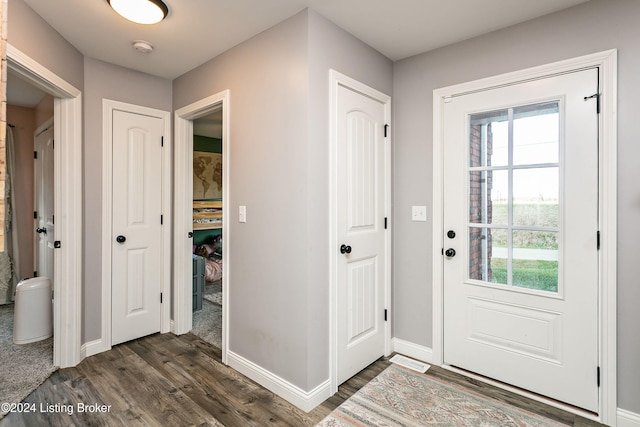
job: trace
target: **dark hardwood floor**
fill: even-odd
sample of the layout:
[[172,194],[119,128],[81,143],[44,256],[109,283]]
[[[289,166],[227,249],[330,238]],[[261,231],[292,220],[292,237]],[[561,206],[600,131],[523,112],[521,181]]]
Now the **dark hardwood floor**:
[[[0,421],[0,426],[109,426],[113,425],[134,426],[295,426],[313,426],[390,364],[386,358],[381,358],[341,386],[336,394],[309,413],[304,412],[230,368],[222,364],[220,350],[192,335],[158,334],[116,346],[110,351],[87,358],[76,367],[59,370],[23,401],[36,412],[10,413]],[[500,400],[574,426],[593,426],[598,424],[563,411],[533,402],[510,393],[437,367],[431,367],[427,373],[464,385]]]

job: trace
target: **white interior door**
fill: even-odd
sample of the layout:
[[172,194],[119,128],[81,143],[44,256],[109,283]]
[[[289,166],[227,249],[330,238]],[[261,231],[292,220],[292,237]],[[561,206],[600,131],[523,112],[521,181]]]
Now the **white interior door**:
[[54,290],[54,245],[55,235],[54,212],[54,142],[53,137],[54,133],[53,123],[44,129],[36,133],[34,142],[35,156],[34,154],[35,204],[35,263],[36,275],[49,278]]
[[338,384],[342,383],[384,354],[384,319],[387,254],[385,244],[385,149],[384,144],[385,104],[340,85],[337,99],[338,167],[338,241],[340,254],[338,267]]
[[597,243],[598,221],[598,122],[595,98],[588,98],[598,92],[598,70],[592,69],[454,97],[444,107],[444,300],[444,362],[596,413],[598,409],[598,262]]
[[112,345],[161,331],[161,302],[162,210],[162,153],[163,119],[124,111],[113,110],[113,153],[112,274]]

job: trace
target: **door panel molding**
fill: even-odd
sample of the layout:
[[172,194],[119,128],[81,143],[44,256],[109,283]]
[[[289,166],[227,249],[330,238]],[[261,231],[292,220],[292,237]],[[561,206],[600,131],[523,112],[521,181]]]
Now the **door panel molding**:
[[[617,409],[616,346],[616,319],[617,311],[616,300],[617,188],[617,140],[616,117],[617,95],[617,50],[610,50],[571,59],[434,90],[433,97],[433,232],[432,253],[433,273],[432,277],[433,309],[433,362],[443,366],[443,318],[444,314],[443,295],[443,258],[441,251],[445,243],[440,236],[444,235],[443,201],[444,185],[443,148],[444,138],[443,128],[444,106],[450,98],[467,94],[538,79],[594,67],[598,67],[600,71],[601,113],[599,117],[599,156],[600,160],[599,183],[599,227],[602,238],[598,255],[601,267],[598,279],[599,313],[598,323],[599,335],[599,362],[602,378],[599,394],[599,414],[592,418],[609,425],[615,425]],[[572,408],[556,403],[560,408],[575,412]]]
[[[337,119],[339,87],[344,87],[381,103],[384,107],[384,123],[391,125],[391,97],[339,72],[331,69],[329,73],[330,108],[329,139],[329,273],[330,280],[329,289],[329,315],[330,323],[329,352],[330,394],[337,393],[339,382],[338,351],[338,286],[339,256],[344,256],[339,253],[338,230],[338,121]],[[384,210],[383,216],[387,218],[388,223],[392,224],[391,211],[391,167],[390,136],[384,136]],[[383,306],[390,311],[391,291],[391,249],[390,228],[385,231],[385,251],[387,255],[383,266],[384,274],[384,301]],[[388,355],[391,351],[391,318],[384,323],[384,354]]]
[[171,192],[172,147],[170,112],[150,108],[107,99],[103,99],[103,121],[102,218],[102,319],[101,332],[104,352],[112,348],[112,244],[113,174],[113,155],[112,151],[113,125],[113,112],[116,110],[159,118],[163,120],[164,149],[162,151],[162,200],[163,222],[161,241],[161,259],[159,263],[161,267],[160,275],[162,292],[164,296],[161,312],[161,334],[170,331],[171,283],[171,233],[172,215]]

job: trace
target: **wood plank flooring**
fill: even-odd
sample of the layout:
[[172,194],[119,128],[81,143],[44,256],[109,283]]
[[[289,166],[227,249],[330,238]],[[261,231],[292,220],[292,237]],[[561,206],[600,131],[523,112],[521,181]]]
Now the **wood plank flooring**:
[[[114,425],[133,426],[313,426],[388,366],[390,362],[385,357],[378,360],[341,386],[336,394],[309,413],[304,412],[230,368],[222,364],[220,350],[193,335],[158,334],[116,346],[110,351],[87,358],[76,367],[59,370],[23,401],[35,405],[35,413],[10,413],[0,421],[0,426],[110,426]],[[531,401],[510,393],[437,367],[431,367],[427,373],[460,384],[500,400],[573,426],[594,426],[599,424],[553,408]],[[78,405],[95,405],[78,412]],[[101,409],[108,412],[94,412]]]

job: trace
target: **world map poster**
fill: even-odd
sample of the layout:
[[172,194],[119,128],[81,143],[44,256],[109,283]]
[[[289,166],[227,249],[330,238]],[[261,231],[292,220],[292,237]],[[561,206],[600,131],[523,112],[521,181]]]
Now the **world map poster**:
[[218,199],[222,198],[222,153],[215,153],[194,151],[193,162],[193,200],[200,200]]

